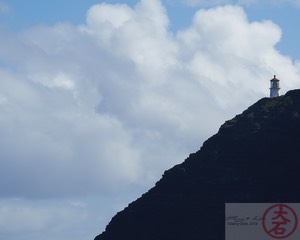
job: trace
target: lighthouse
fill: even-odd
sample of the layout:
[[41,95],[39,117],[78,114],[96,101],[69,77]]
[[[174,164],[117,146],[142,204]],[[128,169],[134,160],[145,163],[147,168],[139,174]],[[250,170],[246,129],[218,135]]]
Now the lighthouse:
[[277,97],[279,96],[279,89],[280,91],[279,83],[279,79],[276,78],[276,75],[274,75],[274,78],[270,80],[270,98]]

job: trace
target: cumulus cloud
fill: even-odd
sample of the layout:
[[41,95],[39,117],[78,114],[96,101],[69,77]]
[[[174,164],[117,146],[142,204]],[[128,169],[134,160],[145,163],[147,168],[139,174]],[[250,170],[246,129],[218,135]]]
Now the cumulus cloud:
[[[1,237],[4,239],[14,239],[18,240],[31,239],[56,239],[60,240],[71,239],[82,239],[84,238],[91,239],[95,236],[96,232],[87,224],[90,216],[94,216],[99,221],[97,225],[101,222],[101,218],[105,218],[106,222],[105,212],[99,212],[96,208],[92,209],[98,214],[93,214],[89,205],[81,202],[76,202],[68,200],[60,200],[60,202],[55,202],[47,200],[35,201],[31,201],[14,198],[15,199],[0,199],[0,221]],[[86,225],[84,230],[81,225]]]
[[97,4],[88,11],[86,24],[77,26],[62,23],[52,27],[35,27],[16,34],[4,33],[0,55],[3,66],[1,72],[1,148],[2,169],[1,194],[13,196],[82,194],[82,190],[90,193],[123,183],[137,184],[157,178],[165,168],[181,161],[189,152],[197,150],[203,140],[215,131],[222,122],[256,99],[267,94],[268,79],[274,72],[281,76],[288,76],[288,80],[283,82],[283,90],[295,85],[299,67],[276,50],[276,44],[280,41],[281,31],[273,22],[249,22],[243,8],[235,6],[227,6],[198,11],[195,15],[191,26],[176,33],[170,32],[166,11],[159,1],[143,0],[133,8],[126,5]]
[[[136,195],[151,186],[160,176],[164,170],[184,160],[188,153],[198,150],[204,140],[217,131],[219,125],[260,98],[268,95],[269,79],[276,73],[282,80],[282,92],[298,87],[300,64],[277,52],[276,45],[281,40],[281,29],[271,21],[249,22],[243,8],[230,5],[197,11],[189,28],[176,32],[170,32],[168,14],[159,0],[143,0],[133,7],[122,4],[98,4],[91,7],[87,13],[86,23],[78,26],[63,23],[52,26],[33,27],[17,33],[9,33],[2,29],[0,43],[0,157],[1,161],[0,176],[1,197],[10,198],[44,199],[79,198],[83,196],[106,196],[108,200],[102,207],[118,192],[122,191],[125,197],[133,188]],[[34,208],[25,204],[23,217],[31,214],[35,220],[42,216],[39,224],[32,222],[25,226],[29,231],[49,225],[52,217],[47,214],[54,209],[47,210],[43,207]],[[1,201],[3,217],[12,213],[13,206]],[[12,227],[19,224],[12,222]],[[69,205],[62,208],[70,209]]]

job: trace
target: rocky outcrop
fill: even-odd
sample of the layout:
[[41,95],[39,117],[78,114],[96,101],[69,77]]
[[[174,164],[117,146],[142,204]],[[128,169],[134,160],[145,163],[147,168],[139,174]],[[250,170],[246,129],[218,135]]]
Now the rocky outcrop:
[[217,240],[224,239],[224,221],[225,203],[232,202],[300,202],[300,196],[299,190],[300,176],[300,90],[293,90],[283,96],[274,98],[263,98],[239,115],[223,124],[216,135],[207,140],[199,151],[191,155],[181,164],[177,165],[165,172],[162,178],[156,183],[155,187],[150,190],[123,210],[114,216],[104,232],[95,238],[95,240],[119,240],[123,239],[134,240],[161,240],[165,239],[180,240],[208,240],[212,239]]

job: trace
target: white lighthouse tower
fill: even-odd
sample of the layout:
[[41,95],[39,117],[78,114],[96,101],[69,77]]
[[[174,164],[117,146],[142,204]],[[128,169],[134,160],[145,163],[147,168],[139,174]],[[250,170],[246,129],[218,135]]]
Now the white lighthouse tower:
[[270,80],[270,98],[277,97],[279,96],[279,89],[280,91],[279,82],[280,80],[276,78],[276,75],[274,75],[274,78]]

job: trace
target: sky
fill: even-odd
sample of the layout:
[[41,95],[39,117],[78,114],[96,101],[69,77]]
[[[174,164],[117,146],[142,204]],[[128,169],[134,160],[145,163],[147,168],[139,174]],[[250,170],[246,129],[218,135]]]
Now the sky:
[[221,124],[235,116],[260,99],[269,96],[269,81],[275,73],[280,80],[282,94],[292,89],[300,88],[300,53],[298,45],[300,36],[297,26],[300,19],[300,0],[257,0],[180,0],[102,1],[86,0],[82,1],[60,0],[37,1],[0,0],[0,238],[8,240],[73,240],[92,239],[104,230],[111,217],[153,186],[161,177],[164,171],[184,161],[190,154],[199,150],[205,140],[217,132]]

